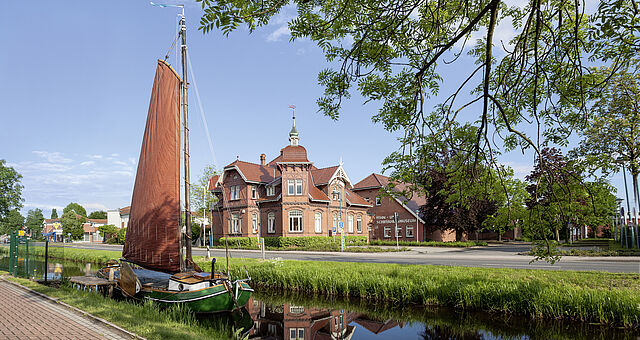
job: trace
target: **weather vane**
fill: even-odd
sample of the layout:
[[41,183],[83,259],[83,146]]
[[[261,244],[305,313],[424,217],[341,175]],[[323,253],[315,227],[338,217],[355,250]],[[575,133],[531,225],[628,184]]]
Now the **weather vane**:
[[288,107],[292,109],[293,113],[293,119],[295,119],[295,110],[296,106],[292,104],[291,103]]

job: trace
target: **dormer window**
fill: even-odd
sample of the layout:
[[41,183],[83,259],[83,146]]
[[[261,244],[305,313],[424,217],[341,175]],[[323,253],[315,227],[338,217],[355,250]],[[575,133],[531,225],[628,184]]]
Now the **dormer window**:
[[267,186],[266,190],[267,194],[267,196],[274,196],[275,194],[275,190],[274,186]]
[[258,197],[258,195],[257,190],[255,186],[253,186],[252,189],[252,199],[257,199]]

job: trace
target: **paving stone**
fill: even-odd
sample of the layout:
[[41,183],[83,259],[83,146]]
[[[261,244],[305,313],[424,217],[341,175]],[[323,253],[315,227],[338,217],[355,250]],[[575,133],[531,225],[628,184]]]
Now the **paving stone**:
[[110,327],[78,314],[66,307],[58,304],[8,283],[0,280],[0,319],[0,340],[9,339],[126,339]]

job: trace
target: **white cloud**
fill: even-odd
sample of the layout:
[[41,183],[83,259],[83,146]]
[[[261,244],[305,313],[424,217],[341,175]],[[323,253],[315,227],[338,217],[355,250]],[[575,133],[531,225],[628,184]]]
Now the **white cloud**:
[[511,161],[503,163],[513,169],[515,177],[521,180],[524,180],[526,176],[530,174],[531,173],[533,169],[533,165],[528,163],[525,163],[513,162],[512,163]]
[[290,36],[290,30],[287,25],[288,24],[283,24],[285,25],[280,26],[277,30],[268,35],[267,40],[269,42],[273,42],[280,41],[280,38],[284,36]]
[[129,155],[121,155],[117,153],[111,153],[106,157],[98,154],[79,156],[74,159],[60,152],[38,151],[31,152],[34,156],[30,159],[10,164],[24,177],[22,178],[25,213],[27,209],[40,208],[44,210],[46,217],[52,208],[58,209],[65,206],[71,202],[79,202],[89,210],[103,210],[109,207],[119,207],[129,204],[135,171],[135,159]]

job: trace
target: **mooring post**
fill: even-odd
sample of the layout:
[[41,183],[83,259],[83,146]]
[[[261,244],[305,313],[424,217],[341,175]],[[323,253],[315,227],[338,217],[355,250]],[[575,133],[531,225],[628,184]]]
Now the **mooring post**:
[[[114,268],[109,268],[109,272],[108,277],[109,282],[113,282],[114,280]],[[109,297],[112,297],[113,295],[113,284],[110,284],[109,287]]]
[[86,263],[85,268],[85,276],[90,276],[91,274],[91,263]]
[[45,276],[44,280],[45,284],[47,284],[48,276],[48,251],[49,237],[47,236],[45,240],[45,252],[44,267]]

